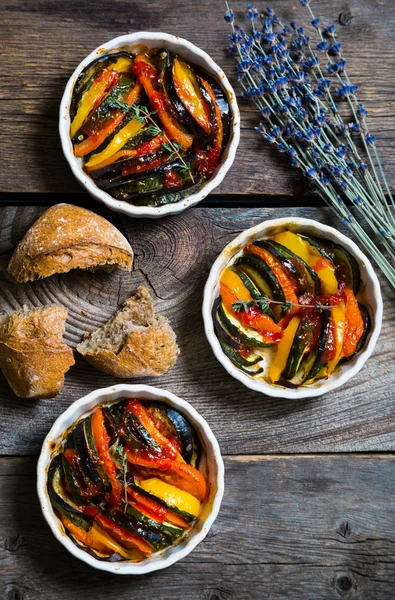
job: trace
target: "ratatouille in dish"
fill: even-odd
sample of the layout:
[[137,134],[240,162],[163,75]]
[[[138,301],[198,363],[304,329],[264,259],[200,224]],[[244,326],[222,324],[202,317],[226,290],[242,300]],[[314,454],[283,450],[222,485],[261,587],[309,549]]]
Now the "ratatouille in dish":
[[200,464],[204,465],[201,442],[195,429],[179,411],[162,402],[142,401],[132,398],[96,408],[93,413],[74,424],[67,430],[48,469],[47,488],[51,503],[66,532],[76,545],[101,560],[120,561],[140,561],[183,540],[199,516],[201,507],[207,496],[206,476],[198,469]]
[[70,135],[75,156],[83,159],[84,169],[97,186],[115,198],[137,205],[159,206],[176,202],[199,189],[214,173],[219,164],[223,150],[229,140],[231,115],[227,97],[220,84],[208,74],[168,50],[145,50],[140,47],[138,55],[125,50],[101,56],[84,68],[80,74],[73,89],[70,111]]
[[320,379],[329,378],[344,361],[349,361],[364,348],[371,326],[369,309],[363,303],[364,298],[358,262],[345,248],[326,239],[311,237],[285,229],[269,239],[261,239],[248,244],[232,260],[220,275],[220,293],[213,306],[213,319],[216,333],[223,352],[237,368],[254,378],[262,378],[270,384],[293,388],[309,385]]

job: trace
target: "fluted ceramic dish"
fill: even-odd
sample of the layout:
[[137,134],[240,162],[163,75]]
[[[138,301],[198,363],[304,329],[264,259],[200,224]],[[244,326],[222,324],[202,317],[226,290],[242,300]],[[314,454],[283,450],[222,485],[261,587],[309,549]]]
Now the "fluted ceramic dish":
[[[290,399],[297,399],[318,396],[342,386],[359,372],[374,350],[382,325],[383,304],[379,282],[370,262],[353,241],[337,230],[317,221],[301,218],[283,218],[266,221],[245,231],[227,245],[213,264],[204,290],[203,309],[203,317],[206,336],[216,357],[228,373],[252,390],[274,397]],[[254,378],[242,372],[226,357],[221,348],[214,329],[212,314],[213,303],[219,294],[219,280],[221,272],[234,257],[249,243],[259,239],[270,238],[279,232],[285,229],[327,239],[343,246],[358,262],[361,274],[361,286],[364,286],[365,302],[372,318],[372,328],[369,334],[363,350],[351,361],[340,366],[336,370],[328,379],[321,379],[311,384],[293,389],[286,388],[280,385],[270,384],[262,379]]]
[[[187,208],[200,202],[220,184],[233,163],[240,137],[240,116],[235,93],[226,76],[222,70],[207,53],[187,40],[166,33],[154,32],[139,32],[115,38],[97,48],[86,57],[77,67],[67,83],[61,102],[59,120],[59,131],[63,152],[75,177],[91,196],[103,203],[112,210],[135,217],[144,217],[157,218],[182,212]],[[181,56],[187,61],[200,67],[216,79],[227,95],[231,113],[231,128],[229,140],[223,152],[220,163],[214,174],[198,191],[187,196],[177,202],[164,205],[159,207],[137,206],[130,203],[113,198],[110,194],[99,188],[83,169],[83,158],[74,156],[72,142],[70,136],[70,105],[74,86],[82,69],[102,54],[121,49],[132,49],[141,46],[158,49],[165,48]]]
[[[43,515],[54,535],[69,552],[94,568],[122,575],[138,575],[165,568],[186,556],[204,539],[218,514],[224,491],[224,467],[218,443],[207,423],[189,403],[167,391],[146,385],[136,385],[121,384],[96,390],[76,401],[55,421],[43,444],[37,467],[37,490]],[[131,562],[127,561],[113,562],[100,561],[75,545],[65,532],[62,524],[53,509],[47,491],[47,474],[54,450],[65,431],[77,420],[88,415],[100,404],[111,404],[123,398],[135,398],[161,401],[179,410],[191,423],[197,431],[201,439],[208,478],[208,497],[205,501],[200,516],[188,534],[187,538],[178,544],[156,553],[141,562]]]

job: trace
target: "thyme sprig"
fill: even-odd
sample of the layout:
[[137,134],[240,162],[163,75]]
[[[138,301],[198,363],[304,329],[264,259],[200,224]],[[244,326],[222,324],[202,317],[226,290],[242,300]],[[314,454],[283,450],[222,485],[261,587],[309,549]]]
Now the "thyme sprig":
[[124,497],[125,505],[124,512],[126,512],[128,500],[127,499],[127,484],[128,464],[128,460],[124,448],[120,443],[114,447],[118,456],[122,466],[122,477],[124,488]]
[[[367,111],[356,96],[357,88],[350,80],[341,44],[337,42],[335,25],[322,26],[312,9],[312,0],[298,0],[309,12],[312,27],[318,37],[316,42],[293,21],[288,25],[283,24],[272,8],[267,8],[261,13],[250,4],[246,15],[252,26],[249,32],[235,24],[235,15],[227,1],[225,19],[231,26],[232,32],[229,38],[231,55],[236,57],[236,76],[243,88],[242,97],[255,103],[262,121],[257,129],[265,140],[290,157],[291,166],[300,169],[339,218],[357,237],[395,288],[395,203],[377,150],[374,136],[370,133],[366,119]],[[339,103],[343,99],[347,101],[351,114],[351,120],[344,119],[340,114]],[[379,247],[372,238],[372,232],[378,237]],[[353,215],[344,199],[355,209]]]
[[270,305],[279,305],[285,313],[292,310],[293,307],[302,308],[309,308],[316,309],[319,311],[328,310],[337,306],[332,305],[326,305],[318,301],[314,304],[300,304],[289,301],[284,302],[272,300],[266,296],[262,296],[248,302],[242,301],[233,302],[232,309],[237,312],[242,312],[246,311],[251,307],[257,306],[263,313],[267,311]]
[[195,183],[195,179],[193,175],[190,163],[185,161],[181,155],[182,147],[176,142],[171,140],[163,130],[158,125],[153,118],[157,111],[149,111],[145,106],[135,105],[137,104],[129,105],[128,103],[112,98],[108,100],[110,108],[116,108],[121,110],[126,114],[132,114],[135,120],[144,124],[149,124],[147,131],[154,136],[160,134],[165,138],[166,142],[162,146],[170,155],[170,160],[177,157],[181,164],[180,169],[183,171],[188,173],[188,177],[191,179],[192,183]]

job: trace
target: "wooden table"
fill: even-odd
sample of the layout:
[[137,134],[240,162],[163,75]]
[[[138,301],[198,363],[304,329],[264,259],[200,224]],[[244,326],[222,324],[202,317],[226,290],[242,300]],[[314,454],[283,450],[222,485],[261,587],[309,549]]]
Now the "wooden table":
[[[2,114],[0,133],[3,169],[0,186],[0,310],[5,311],[59,301],[70,311],[65,340],[75,347],[84,331],[99,327],[141,282],[150,285],[158,311],[168,316],[177,333],[181,355],[176,367],[160,379],[143,380],[169,390],[191,402],[210,424],[220,444],[226,467],[226,491],[220,514],[207,538],[185,559],[166,570],[142,578],[117,578],[91,569],[69,555],[53,537],[40,512],[35,490],[35,466],[41,443],[54,420],[74,400],[94,389],[114,382],[79,359],[66,378],[66,385],[59,398],[34,402],[15,398],[0,375],[1,422],[0,427],[0,531],[1,539],[0,598],[7,600],[91,600],[142,598],[162,600],[245,600],[250,599],[285,600],[394,600],[395,594],[395,459],[391,452],[395,447],[394,294],[381,277],[385,306],[383,330],[375,351],[362,371],[347,385],[320,398],[295,402],[276,400],[251,392],[231,378],[215,359],[204,336],[201,314],[202,290],[210,266],[222,247],[242,230],[269,218],[284,216],[308,216],[344,229],[320,203],[309,195],[303,180],[254,136],[255,115],[242,103],[242,138],[236,162],[220,188],[199,207],[172,218],[157,220],[134,220],[111,213],[89,200],[74,180],[61,154],[57,130],[57,112],[62,89],[75,66],[93,47],[118,35],[139,29],[160,30],[184,36],[204,48],[232,75],[231,63],[225,52],[227,29],[222,19],[223,2],[158,1],[138,2],[91,0],[18,2],[3,0],[1,32],[2,46],[0,90]],[[27,228],[48,205],[61,201],[83,204],[106,216],[126,234],[137,254],[132,279],[119,269],[112,274],[75,272],[22,286],[13,283],[5,271],[11,252]],[[395,114],[391,106],[395,79],[395,3],[390,0],[314,0],[317,14],[329,22],[348,10],[355,17],[349,26],[339,28],[354,80],[362,85],[361,94],[371,114],[372,130],[380,136],[381,151],[391,184],[395,189]],[[276,0],[275,7],[288,19],[304,14],[297,0]],[[238,12],[245,4],[238,1],[233,3]]]

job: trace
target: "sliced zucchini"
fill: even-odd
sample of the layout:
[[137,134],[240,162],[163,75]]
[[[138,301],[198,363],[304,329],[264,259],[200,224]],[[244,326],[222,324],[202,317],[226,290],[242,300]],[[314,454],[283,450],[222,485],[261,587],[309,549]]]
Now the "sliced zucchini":
[[314,362],[309,373],[303,383],[312,383],[314,379],[318,376],[323,369],[325,369],[326,364],[323,360],[323,356],[327,343],[330,324],[330,310],[322,310],[322,319],[320,337],[318,348],[315,358]]
[[240,344],[255,348],[264,348],[271,347],[273,343],[265,342],[263,336],[254,330],[242,326],[237,320],[225,307],[221,301],[218,308],[218,317],[225,328]]
[[310,342],[313,331],[312,325],[309,322],[309,318],[302,318],[300,322],[294,338],[284,371],[282,375],[287,379],[291,380],[297,373],[307,348]]
[[263,368],[259,368],[255,370],[250,370],[245,367],[248,366],[250,367],[256,364],[262,359],[259,359],[251,362],[243,358],[233,347],[228,345],[222,338],[218,338],[222,349],[225,355],[230,359],[232,363],[236,366],[243,372],[251,376],[254,376],[263,372]]
[[353,290],[355,296],[359,291],[361,283],[361,278],[359,265],[357,260],[342,246],[334,243],[329,240],[315,237],[314,240],[323,247],[332,260],[336,268],[336,274],[339,281],[345,282],[346,286]]
[[[267,288],[269,288],[270,293],[269,297],[281,302],[285,302],[285,298],[283,290],[277,278],[267,264],[257,256],[253,254],[246,253],[235,262],[236,266],[241,266],[245,265],[254,269],[266,282],[265,288],[262,292],[263,295],[266,295]],[[257,281],[254,281],[258,288],[259,290],[259,285]]]
[[[240,278],[254,300],[257,300],[261,299],[262,295],[258,288],[253,281],[246,271],[239,267],[233,265],[231,268]],[[276,318],[268,303],[264,308],[263,312],[269,316],[276,322]]]
[[241,344],[227,332],[222,324],[219,319],[218,314],[218,308],[221,301],[220,296],[213,302],[212,313],[212,317],[214,326],[217,336],[222,338],[222,339],[236,350],[240,350]]
[[73,430],[72,434],[73,438],[74,446],[81,459],[80,463],[86,477],[92,481],[97,487],[103,484],[102,479],[88,448],[85,434],[84,421],[80,421]]
[[50,500],[53,507],[65,516],[77,526],[85,531],[89,530],[90,524],[88,520],[72,501],[67,495],[63,487],[62,480],[63,469],[62,466],[62,455],[57,455],[52,461],[48,470],[47,487]]
[[124,513],[116,512],[110,512],[102,510],[102,514],[113,521],[114,523],[119,525],[125,529],[137,535],[146,541],[156,550],[159,550],[173,543],[171,537],[160,532],[151,530],[133,516]]
[[184,533],[183,529],[170,524],[157,522],[152,518],[148,517],[139,511],[133,506],[130,504],[128,504],[126,510],[127,515],[132,517],[145,525],[150,529],[154,531],[168,535],[175,539],[181,537]]
[[68,486],[71,492],[72,496],[76,503],[81,504],[86,504],[86,503],[81,494],[81,490],[78,482],[76,478],[73,470],[71,466],[68,462],[62,453],[62,463],[63,469]]

